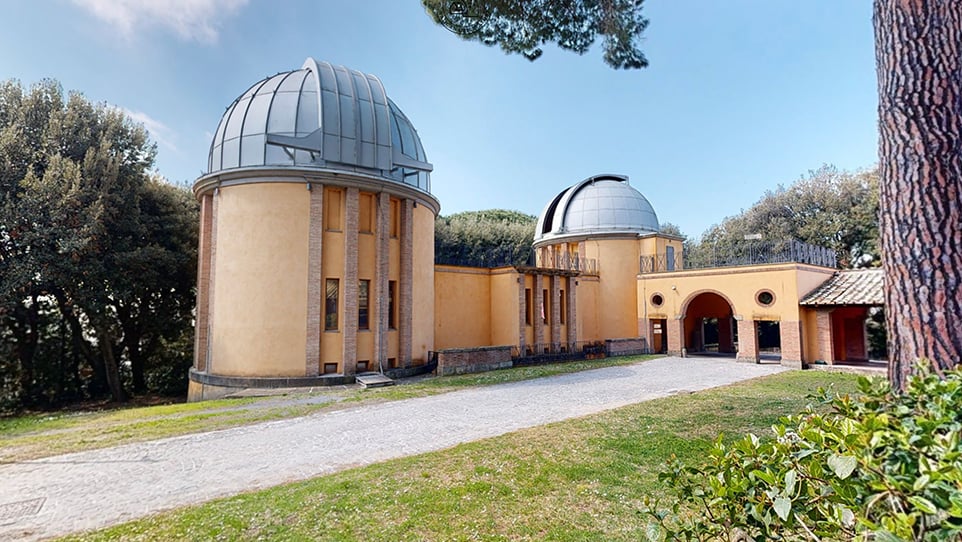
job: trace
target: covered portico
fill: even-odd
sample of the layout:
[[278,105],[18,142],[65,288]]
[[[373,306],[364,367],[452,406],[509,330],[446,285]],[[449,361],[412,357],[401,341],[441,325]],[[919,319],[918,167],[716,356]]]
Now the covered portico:
[[804,297],[799,303],[805,318],[817,328],[816,361],[831,364],[842,362],[865,362],[869,360],[865,323],[872,308],[884,307],[883,274],[881,269],[839,271],[834,276]]

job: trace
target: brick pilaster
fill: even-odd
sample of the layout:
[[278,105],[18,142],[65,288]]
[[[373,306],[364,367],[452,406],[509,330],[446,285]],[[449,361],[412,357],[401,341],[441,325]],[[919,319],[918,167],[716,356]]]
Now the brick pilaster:
[[381,367],[387,364],[388,345],[389,275],[389,262],[390,248],[389,244],[390,224],[390,195],[382,191],[378,196],[377,202],[376,229],[375,267],[373,291],[374,301],[374,359],[371,361]]
[[816,329],[818,345],[818,350],[816,359],[824,361],[829,364],[834,364],[834,340],[831,313],[831,310],[823,309],[818,309],[816,313]]
[[552,352],[558,352],[561,341],[561,312],[560,308],[561,290],[561,281],[562,277],[557,275],[550,276],[550,316],[551,334]]
[[356,374],[357,350],[358,314],[358,248],[359,190],[355,187],[348,187],[346,191],[345,209],[344,252],[344,278],[342,287],[343,293],[343,321],[341,326],[342,330],[343,346],[342,354],[343,362],[343,374],[351,375]]
[[666,320],[666,328],[664,332],[667,336],[667,353],[670,355],[681,355],[684,344],[684,317],[673,317]]
[[801,323],[798,321],[781,321],[779,325],[781,358],[781,365],[798,369],[802,369],[802,354]]
[[740,361],[755,363],[759,362],[759,352],[758,339],[755,321],[743,318],[737,321],[738,329],[738,351],[735,358]]
[[194,366],[197,371],[204,372],[207,368],[207,356],[209,336],[209,304],[212,252],[211,242],[212,236],[213,196],[208,192],[202,196],[200,204],[200,227],[198,245],[198,260],[195,335]]
[[517,281],[518,287],[518,338],[519,354],[524,355],[526,343],[526,298],[525,294],[526,284],[526,275],[520,273]]
[[400,367],[410,367],[412,360],[413,330],[412,331],[413,308],[413,199],[404,199],[400,207],[400,250],[399,299],[398,337],[399,345],[398,359]]
[[544,333],[544,322],[542,317],[545,309],[543,306],[543,277],[539,274],[534,275],[532,292],[533,312],[533,340],[535,344],[542,348],[545,342]]
[[322,274],[322,257],[324,189],[324,185],[312,184],[310,195],[308,254],[307,315],[307,327],[305,351],[305,376],[318,376],[320,369],[320,345],[322,337],[324,295],[324,288]]
[[577,277],[567,277],[566,302],[566,307],[567,313],[566,317],[567,325],[567,342],[570,344],[577,342],[577,298],[576,294],[577,284]]
[[213,370],[214,357],[213,346],[213,339],[211,336],[211,330],[213,330],[216,320],[215,299],[217,271],[218,224],[220,193],[220,189],[216,188],[212,196],[211,205],[210,262],[208,299],[207,326],[208,333],[204,358],[206,372],[211,373]]

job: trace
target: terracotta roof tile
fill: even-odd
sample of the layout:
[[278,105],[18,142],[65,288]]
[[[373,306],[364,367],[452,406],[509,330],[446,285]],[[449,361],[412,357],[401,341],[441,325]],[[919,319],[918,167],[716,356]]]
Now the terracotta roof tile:
[[883,269],[865,269],[863,270],[845,270],[836,272],[832,277],[809,293],[800,301],[800,305],[813,306],[838,305],[867,305],[880,306],[884,304],[883,283]]

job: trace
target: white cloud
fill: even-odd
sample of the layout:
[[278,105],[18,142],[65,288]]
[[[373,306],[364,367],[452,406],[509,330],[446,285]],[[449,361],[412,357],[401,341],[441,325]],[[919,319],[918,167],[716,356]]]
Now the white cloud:
[[217,42],[220,21],[232,15],[247,4],[248,0],[73,0],[74,3],[101,19],[116,27],[125,35],[130,36],[138,26],[158,25],[174,31],[183,39],[209,43]]
[[179,150],[172,140],[175,136],[172,130],[163,123],[142,112],[130,110],[122,107],[117,108],[134,121],[143,124],[152,139],[160,145],[169,149],[175,152],[179,152]]

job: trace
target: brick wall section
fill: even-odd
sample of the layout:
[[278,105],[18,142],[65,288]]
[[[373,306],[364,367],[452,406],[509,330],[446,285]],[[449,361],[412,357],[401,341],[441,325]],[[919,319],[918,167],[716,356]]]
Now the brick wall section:
[[390,249],[389,245],[390,221],[390,194],[381,191],[377,199],[375,266],[375,275],[373,288],[374,304],[374,358],[371,363],[386,366],[388,355],[388,314],[389,304],[388,299],[389,261]]
[[[684,346],[684,319],[670,318],[666,320],[666,328],[664,331],[667,335],[667,353],[670,355],[680,355]],[[741,327],[738,332],[741,333]]]
[[780,333],[781,359],[781,364],[784,366],[798,369],[802,369],[802,354],[801,323],[798,321],[781,321],[779,325]]
[[356,373],[357,352],[358,300],[358,248],[359,190],[355,187],[349,187],[346,191],[345,208],[344,253],[344,278],[341,286],[342,292],[343,318],[341,324],[343,343],[343,375],[352,375]]
[[567,325],[567,333],[566,342],[571,343],[577,342],[577,308],[576,285],[577,279],[574,277],[567,277],[566,300],[566,307],[567,313],[566,317]]
[[525,297],[526,281],[526,274],[520,274],[518,281],[518,304],[519,308],[518,313],[518,339],[519,351],[523,353],[525,351],[526,341],[526,301]]
[[758,339],[754,320],[745,319],[737,320],[738,332],[738,351],[735,358],[740,361],[755,363],[759,362],[758,347]]
[[318,376],[320,367],[320,345],[322,332],[323,306],[322,250],[323,228],[323,202],[324,186],[314,183],[311,187],[310,198],[308,251],[307,320],[305,355],[305,376]]
[[611,356],[643,354],[648,352],[647,341],[643,338],[622,338],[620,339],[607,339],[605,342],[607,355]]
[[210,332],[214,327],[216,319],[215,302],[215,291],[217,272],[216,268],[218,239],[219,187],[213,193],[211,203],[210,258],[207,304],[208,308],[207,315],[207,326],[208,333],[204,355],[204,364],[207,373],[213,372],[213,347]]
[[212,197],[209,193],[202,196],[200,204],[200,226],[198,248],[198,261],[196,307],[194,365],[196,370],[202,372],[206,371],[207,354],[209,334],[208,321],[210,283],[211,257]]
[[818,345],[818,351],[815,359],[824,361],[829,364],[834,364],[834,340],[832,332],[831,314],[831,310],[819,309],[816,313],[816,329]]
[[399,366],[405,368],[411,366],[413,337],[412,331],[413,307],[413,199],[404,199],[400,206],[400,251],[399,296],[398,302],[399,306],[398,330],[399,334],[399,347],[398,358]]
[[563,277],[556,275],[550,276],[550,293],[551,303],[550,302],[551,343],[556,351],[561,342],[561,312],[560,308],[561,288],[561,281]]
[[437,372],[438,376],[481,372],[504,368],[508,368],[513,366],[510,346],[493,346],[486,347],[463,349],[451,349],[438,351],[438,367]]
[[545,343],[544,330],[544,323],[542,317],[544,313],[543,300],[543,288],[544,290],[543,278],[539,273],[534,276],[532,291],[533,311],[532,319],[533,329],[533,340],[536,345],[541,345]]

